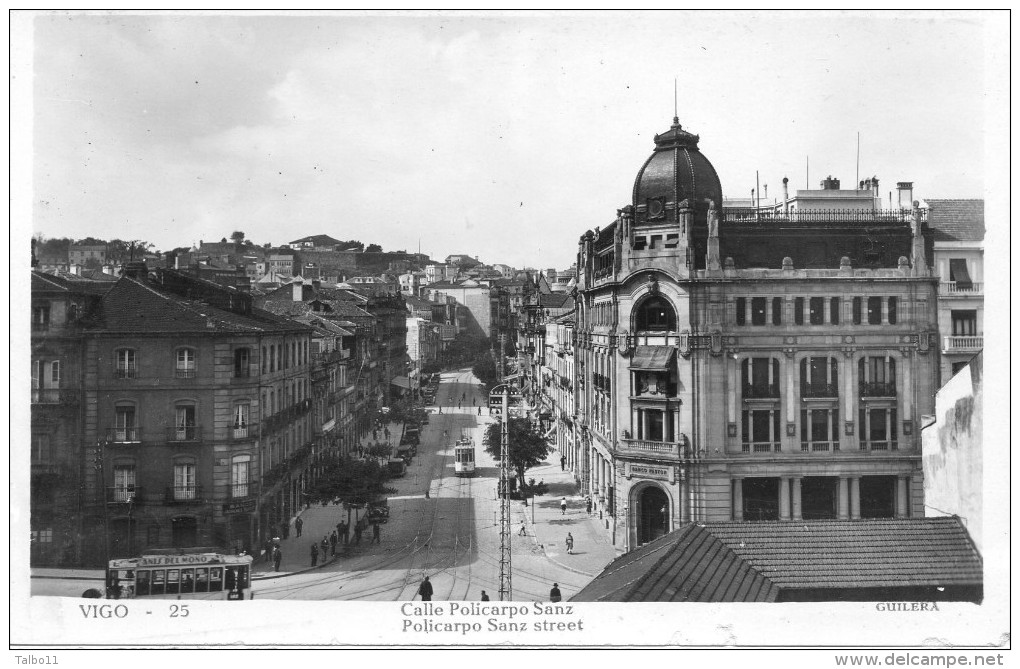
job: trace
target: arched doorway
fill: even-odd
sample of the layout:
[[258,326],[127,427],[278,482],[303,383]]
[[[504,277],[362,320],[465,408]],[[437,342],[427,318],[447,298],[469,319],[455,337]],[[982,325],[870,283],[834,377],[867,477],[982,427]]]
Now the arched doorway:
[[669,499],[665,492],[657,486],[651,485],[641,491],[639,499],[638,535],[638,545],[645,544],[665,535],[668,531],[669,523]]

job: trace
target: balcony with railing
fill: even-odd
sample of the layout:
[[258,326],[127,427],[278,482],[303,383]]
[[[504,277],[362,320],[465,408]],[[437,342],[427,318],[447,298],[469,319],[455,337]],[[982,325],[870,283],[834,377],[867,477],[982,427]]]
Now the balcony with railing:
[[941,282],[939,286],[939,293],[940,297],[975,297],[983,295],[983,282],[963,282],[949,281],[947,282]]
[[624,438],[619,441],[618,454],[623,455],[628,455],[675,459],[679,457],[688,457],[688,450],[685,442],[671,442]]
[[63,388],[37,388],[31,390],[31,404],[61,405],[76,404],[80,401],[80,394],[77,389]]
[[202,427],[195,425],[183,425],[185,426],[168,427],[166,430],[166,438],[167,442],[193,442],[201,440],[202,432]]
[[801,397],[804,399],[837,399],[839,394],[837,385],[824,383],[804,383],[800,385],[801,391]]
[[141,505],[144,501],[144,489],[139,486],[110,486],[106,488],[106,500],[108,504],[126,504]]
[[253,483],[236,483],[230,485],[230,498],[235,500],[240,499],[244,499],[254,495],[257,486]]
[[781,452],[781,442],[742,442],[741,447],[743,453],[762,453]]
[[898,444],[896,441],[882,440],[865,440],[860,442],[860,450],[865,451],[893,451],[898,450]]
[[165,491],[165,504],[193,503],[203,501],[201,495],[201,487],[197,485],[183,485],[179,486],[168,486]]
[[137,378],[138,374],[137,366],[133,365],[123,366],[115,368],[114,377],[120,379],[130,379]]
[[[810,208],[785,210],[748,207],[744,208],[736,207],[723,209],[722,222],[726,224],[751,225],[759,225],[779,223],[794,225],[812,225],[820,222],[882,224],[901,224],[913,220],[913,212],[909,209],[856,209],[846,208],[832,209]],[[920,212],[922,220],[927,220],[927,211],[923,209]]]
[[833,442],[827,441],[801,441],[801,452],[837,452],[841,449],[838,441]]
[[983,347],[983,335],[975,336],[948,336],[944,337],[943,350],[944,353],[954,353],[959,352],[963,353],[970,352],[979,352]]
[[774,400],[780,398],[780,389],[778,384],[759,383],[755,384],[747,384],[743,386],[743,397],[745,400],[750,399]]
[[860,384],[859,389],[860,393],[860,397],[873,398],[896,397],[897,391],[895,383],[877,382],[865,382]]
[[132,444],[141,443],[142,439],[142,428],[138,427],[116,427],[107,429],[106,434],[106,442],[116,444]]
[[232,426],[231,433],[231,438],[236,440],[239,439],[248,439],[250,434],[247,422],[238,424],[236,423]]
[[194,368],[175,368],[175,378],[195,378],[197,374],[197,370]]

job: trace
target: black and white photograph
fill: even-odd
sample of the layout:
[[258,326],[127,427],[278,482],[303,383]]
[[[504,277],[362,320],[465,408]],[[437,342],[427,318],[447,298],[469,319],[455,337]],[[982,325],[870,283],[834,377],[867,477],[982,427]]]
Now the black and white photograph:
[[168,649],[226,650],[243,663],[252,649],[685,649],[699,666],[774,660],[798,666],[1006,666],[1011,647],[1009,445],[1009,11],[978,11],[494,11],[60,11],[10,12],[10,656],[16,664],[73,664],[116,649],[166,663]]

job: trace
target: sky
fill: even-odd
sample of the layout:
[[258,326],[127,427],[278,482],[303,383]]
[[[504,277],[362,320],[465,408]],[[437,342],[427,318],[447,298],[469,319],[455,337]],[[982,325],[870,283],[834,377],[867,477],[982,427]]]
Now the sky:
[[256,243],[282,244],[313,233],[380,244],[386,250],[420,250],[440,259],[456,252],[518,267],[566,268],[574,261],[581,234],[614,221],[617,209],[629,204],[634,177],[652,150],[654,134],[668,130],[675,109],[684,128],[701,136],[700,148],[719,173],[725,197],[747,197],[757,178],[772,199],[779,196],[784,175],[796,190],[832,174],[846,185],[877,175],[884,200],[898,181],[914,181],[915,197],[983,197],[986,181],[985,105],[1008,84],[990,64],[998,47],[987,42],[994,15],[977,13],[773,12],[475,13],[260,15],[39,13],[18,24],[31,83],[23,82],[31,128],[30,155],[19,157],[31,179],[31,229],[47,237],[144,239],[162,250],[220,239],[239,229]]

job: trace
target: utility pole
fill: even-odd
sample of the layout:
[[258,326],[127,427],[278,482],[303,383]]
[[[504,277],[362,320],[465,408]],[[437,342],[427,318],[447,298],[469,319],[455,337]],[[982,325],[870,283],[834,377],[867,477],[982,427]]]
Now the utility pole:
[[508,385],[504,385],[502,396],[501,455],[499,484],[502,488],[502,493],[500,501],[500,564],[499,601],[512,601],[512,553],[511,548],[512,536],[511,532],[509,470],[509,401],[510,389]]

